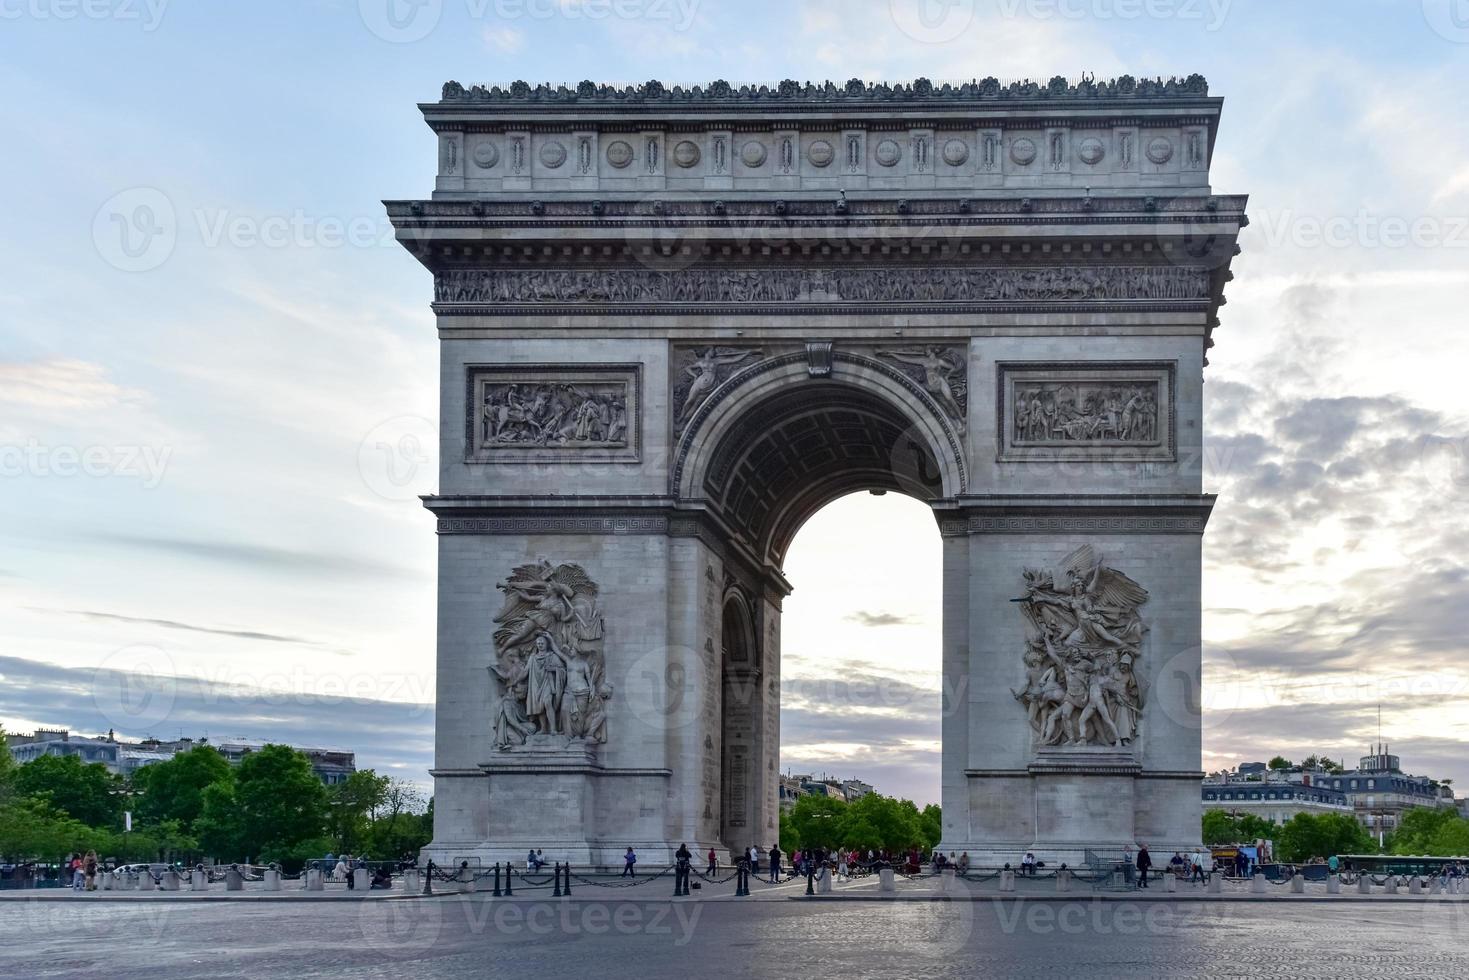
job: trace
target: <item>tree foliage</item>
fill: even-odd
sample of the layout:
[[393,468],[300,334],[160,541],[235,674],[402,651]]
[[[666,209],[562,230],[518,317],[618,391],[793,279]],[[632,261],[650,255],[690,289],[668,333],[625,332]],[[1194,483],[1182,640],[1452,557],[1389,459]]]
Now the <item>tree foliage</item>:
[[45,800],[53,807],[86,825],[106,829],[120,826],[122,781],[100,763],[85,764],[76,756],[43,755],[17,768],[12,779],[16,795]]
[[870,793],[849,804],[840,798],[813,795],[801,796],[788,814],[782,813],[781,845],[787,852],[797,847],[852,848],[863,850],[903,851],[916,846],[928,851],[938,844],[941,834],[941,809],[932,803],[920,811],[913,802]]
[[1338,813],[1313,814],[1298,813],[1285,822],[1275,834],[1276,854],[1279,859],[1293,863],[1305,862],[1315,858],[1326,858],[1332,855],[1373,853],[1377,851],[1376,843],[1363,825],[1352,814]]
[[216,749],[207,745],[199,745],[168,760],[149,765],[139,770],[133,777],[133,788],[141,793],[137,807],[139,818],[154,824],[169,820],[177,821],[186,832],[191,832],[203,809],[203,790],[216,783],[228,782],[232,775],[230,764]]
[[1236,817],[1223,810],[1213,809],[1204,812],[1202,820],[1202,838],[1205,845],[1214,846],[1249,843],[1259,839],[1272,839],[1278,830],[1278,826],[1253,814],[1242,814]]
[[304,754],[287,746],[270,744],[245,756],[229,781],[214,782],[203,789],[201,813],[195,824],[201,846],[219,860],[269,860],[273,854],[289,851],[301,842],[323,837],[327,822],[327,793]]
[[1469,855],[1469,821],[1461,817],[1452,809],[1420,807],[1408,810],[1403,815],[1397,828],[1385,844],[1388,853],[1405,855],[1458,856]]
[[1289,770],[1293,764],[1282,756],[1277,755],[1268,761],[1267,766],[1270,770]]

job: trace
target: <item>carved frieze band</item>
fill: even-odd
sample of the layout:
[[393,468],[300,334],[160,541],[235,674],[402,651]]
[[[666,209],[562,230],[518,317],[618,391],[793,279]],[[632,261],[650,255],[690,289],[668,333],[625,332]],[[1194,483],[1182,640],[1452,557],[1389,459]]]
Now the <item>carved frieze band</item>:
[[1198,515],[1098,515],[1076,516],[1054,515],[977,516],[940,520],[940,533],[947,538],[972,534],[1089,534],[1112,533],[1140,534],[1153,533],[1182,534],[1203,534],[1208,519],[1206,513]]
[[498,269],[447,270],[435,274],[435,302],[442,304],[714,303],[951,302],[1071,302],[1116,300],[1207,301],[1210,296],[1210,274],[1204,270],[1167,266],[1051,267],[772,269],[693,268],[677,270],[617,269],[502,270]]
[[439,519],[436,530],[440,534],[669,534],[669,520],[663,516],[575,516],[527,515],[494,517],[448,517]]
[[466,372],[465,462],[537,463],[563,461],[637,461],[641,438],[641,366],[637,364],[537,364],[529,365],[470,365]]

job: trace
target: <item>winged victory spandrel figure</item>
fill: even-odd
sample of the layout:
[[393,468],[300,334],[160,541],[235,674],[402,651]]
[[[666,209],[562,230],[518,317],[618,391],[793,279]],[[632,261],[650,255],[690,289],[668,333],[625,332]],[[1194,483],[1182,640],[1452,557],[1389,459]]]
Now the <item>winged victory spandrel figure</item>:
[[521,744],[534,734],[555,735],[606,742],[605,703],[612,695],[612,686],[605,680],[604,622],[597,600],[598,588],[579,564],[553,564],[543,559],[538,563],[519,566],[497,588],[506,594],[503,606],[493,621],[499,625],[493,634],[496,656],[489,669],[499,682],[499,700],[495,720],[495,745],[502,750]]
[[1029,625],[1025,655],[1026,687],[1011,694],[1025,706],[1039,745],[1109,745],[1119,749],[1130,744],[1136,735],[1146,691],[1135,670],[1147,629],[1137,610],[1148,600],[1148,592],[1120,570],[1109,567],[1091,545],[1083,545],[1065,558],[1060,566],[1067,579],[1065,589],[1057,588],[1049,570],[1025,569],[1026,594],[1017,600]]

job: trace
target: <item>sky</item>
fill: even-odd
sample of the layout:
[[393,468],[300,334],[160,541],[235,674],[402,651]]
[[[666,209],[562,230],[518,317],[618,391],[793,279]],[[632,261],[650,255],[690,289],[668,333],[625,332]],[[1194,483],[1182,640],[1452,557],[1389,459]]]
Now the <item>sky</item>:
[[[1226,103],[1211,173],[1216,191],[1250,194],[1250,218],[1206,374],[1207,490],[1221,494],[1205,539],[1205,768],[1317,752],[1354,761],[1382,731],[1409,771],[1469,784],[1469,680],[1463,610],[1469,607],[1469,331],[1469,113],[1469,3],[1464,0],[741,0],[268,0],[231,4],[158,0],[0,0],[0,185],[5,191],[0,300],[0,721],[10,732],[54,725],[84,732],[266,738],[355,748],[360,764],[422,782],[431,760],[435,577],[432,523],[415,498],[433,490],[437,359],[426,272],[394,242],[379,201],[428,194],[436,150],[414,104],[437,99],[443,81],[775,82],[783,78],[892,80],[1203,74]],[[835,502],[803,528],[791,551],[784,637],[783,767],[858,777],[924,803],[938,798],[938,535],[928,510],[910,499],[861,495]],[[839,530],[856,519],[872,533],[856,542]]]

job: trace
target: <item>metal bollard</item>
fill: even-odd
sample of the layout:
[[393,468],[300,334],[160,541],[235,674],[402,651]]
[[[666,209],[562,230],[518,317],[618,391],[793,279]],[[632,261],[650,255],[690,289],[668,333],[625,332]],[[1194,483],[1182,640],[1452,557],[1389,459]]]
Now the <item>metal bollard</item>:
[[564,876],[563,895],[568,896],[572,895],[571,867],[569,860],[564,866]]
[[494,866],[493,877],[493,886],[492,897],[502,897],[500,863],[496,862]]
[[513,893],[512,878],[514,874],[514,866],[510,862],[506,862],[505,879],[504,889],[503,893],[505,897],[513,897]]
[[429,896],[433,894],[432,883],[435,870],[434,861],[428,860],[426,867],[422,891],[422,895]]
[[747,861],[741,860],[737,867],[735,897],[749,896],[748,878],[749,874],[749,866]]
[[561,886],[561,864],[558,862],[553,865],[553,879],[554,883],[552,897],[562,897],[563,894]]

